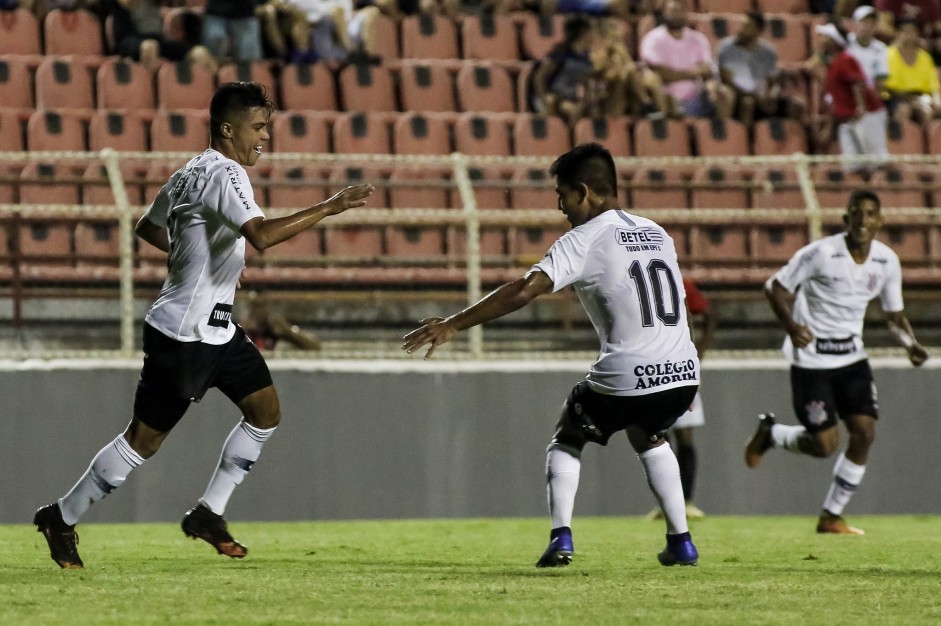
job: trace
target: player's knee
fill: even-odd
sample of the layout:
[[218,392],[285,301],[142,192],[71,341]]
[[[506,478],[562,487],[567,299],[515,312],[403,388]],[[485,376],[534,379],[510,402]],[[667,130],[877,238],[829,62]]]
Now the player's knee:
[[875,428],[862,428],[850,432],[850,444],[853,448],[868,450],[873,444],[875,440]]
[[157,431],[147,426],[135,418],[129,425],[124,434],[124,437],[132,449],[144,459],[150,458],[158,451],[162,444],[168,433]]
[[831,430],[819,433],[811,439],[811,455],[820,458],[826,458],[832,456],[836,451],[839,445],[839,436],[835,428]]

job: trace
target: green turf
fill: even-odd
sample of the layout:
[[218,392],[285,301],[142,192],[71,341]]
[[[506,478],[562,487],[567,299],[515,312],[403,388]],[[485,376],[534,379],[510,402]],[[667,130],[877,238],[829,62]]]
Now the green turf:
[[207,545],[187,539],[171,524],[83,525],[80,529],[85,570],[62,571],[49,559],[43,538],[28,526],[0,526],[0,624],[298,624],[302,623],[407,624],[817,624],[858,626],[941,623],[941,519],[934,517],[857,517],[851,521],[867,530],[865,537],[815,535],[812,518],[715,517],[694,523],[692,530],[701,555],[699,567],[661,567],[655,557],[663,542],[663,526],[636,518],[580,518],[575,525],[576,560],[567,568],[543,571],[532,566],[548,540],[546,520],[371,521],[316,523],[232,523],[233,534],[250,546],[250,557],[237,562],[215,554]]

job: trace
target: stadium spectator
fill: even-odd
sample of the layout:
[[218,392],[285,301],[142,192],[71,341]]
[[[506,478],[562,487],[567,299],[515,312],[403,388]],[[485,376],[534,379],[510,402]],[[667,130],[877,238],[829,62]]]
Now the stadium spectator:
[[876,38],[876,12],[873,7],[864,5],[856,9],[852,15],[855,26],[855,31],[849,34],[847,50],[858,62],[870,86],[874,88],[876,92],[882,96],[885,90],[885,81],[889,74],[888,61],[888,53],[886,44]]
[[[845,157],[844,168],[849,171],[867,171],[884,163],[888,156],[886,133],[887,114],[881,98],[868,83],[865,75],[856,59],[846,51],[847,41],[845,34],[833,23],[815,26],[815,54],[807,64],[808,69],[818,77],[822,77],[825,95],[830,107],[831,115],[823,119],[835,127],[842,153]],[[833,127],[824,127],[824,133],[832,137]],[[870,156],[867,160],[856,159],[857,156]]]
[[229,499],[259,457],[264,444],[280,422],[279,400],[265,361],[231,317],[236,286],[244,266],[245,241],[260,250],[283,242],[327,217],[364,204],[373,189],[369,184],[346,188],[324,202],[285,217],[267,220],[256,202],[245,168],[255,165],[268,138],[267,129],[272,107],[263,86],[253,83],[227,83],[218,89],[210,104],[210,147],[172,175],[138,223],[135,231],[145,241],[168,254],[168,274],[162,291],[146,316],[144,328],[144,363],[137,389],[132,420],[126,430],[98,452],[83,475],[63,498],[38,510],[33,521],[46,540],[53,560],[62,568],[82,568],[74,526],[91,505],[121,486],[130,472],[155,453],[193,401],[199,401],[210,387],[218,387],[244,414],[227,439],[216,469],[198,505],[186,513],[181,526],[186,535],[209,542],[221,555],[243,558],[248,550],[229,534],[223,514]]
[[287,0],[270,0],[257,8],[256,13],[261,23],[264,53],[268,57],[281,59],[293,63],[314,63],[317,59],[311,47],[311,28],[306,16],[302,10]]
[[880,36],[887,41],[891,41],[895,38],[899,20],[913,20],[920,25],[920,33],[925,41],[926,48],[936,61],[941,60],[941,0],[875,0],[874,7],[878,13],[877,31]]
[[159,67],[162,59],[174,61],[188,60],[204,66],[214,73],[217,68],[217,63],[207,48],[198,44],[200,21],[196,14],[187,12],[183,14],[184,39],[178,40],[165,38],[159,3],[154,0],[115,0],[112,6],[111,13],[113,20],[112,25],[117,54],[131,58],[139,62],[150,71],[155,72]]
[[250,62],[262,59],[263,55],[260,21],[255,11],[261,3],[257,0],[207,0],[203,16],[203,24],[202,41],[213,57],[221,62],[228,60],[239,62]]
[[683,116],[729,118],[734,104],[734,95],[731,89],[719,81],[709,42],[705,35],[687,26],[688,12],[685,0],[666,0],[663,10],[663,24],[649,31],[642,40],[640,46],[640,59],[661,77],[669,98],[669,108],[666,113],[675,117]]
[[897,37],[895,43],[888,50],[888,61],[889,75],[885,85],[890,97],[889,106],[894,118],[898,120],[913,119],[918,122],[925,123],[938,116],[941,111],[941,89],[934,60],[928,52],[922,48],[918,24],[910,20],[904,20],[897,23]]
[[782,350],[790,363],[793,405],[801,426],[778,425],[772,413],[760,416],[757,429],[745,447],[745,461],[748,467],[756,467],[770,448],[782,448],[790,452],[821,458],[832,456],[840,446],[839,420],[846,426],[849,441],[845,451],[838,456],[817,526],[817,533],[864,534],[860,529],[849,526],[842,517],[843,510],[862,481],[878,418],[875,384],[862,340],[865,313],[869,302],[879,296],[890,329],[906,350],[911,363],[919,367],[929,355],[917,341],[903,309],[901,267],[896,253],[875,238],[883,222],[878,195],[866,189],[852,192],[844,216],[845,232],[820,239],[799,250],[766,284],[766,295],[775,314],[787,332]]
[[559,116],[572,125],[584,116],[589,108],[589,90],[595,70],[591,55],[595,39],[595,35],[591,22],[583,16],[574,16],[567,19],[564,25],[563,41],[556,45],[545,58],[540,61],[534,72],[532,80],[533,94],[533,104],[535,111],[551,116]]
[[379,14],[379,7],[352,0],[286,0],[305,14],[311,30],[311,47],[316,58],[323,61],[344,62],[351,60],[361,60],[378,61],[374,57],[376,49],[375,19]]
[[589,113],[594,117],[629,115],[650,115],[661,114],[668,107],[659,76],[645,67],[635,63],[627,48],[621,20],[606,18],[597,23],[597,36],[591,54],[594,70],[594,79],[598,86],[594,91],[598,99],[596,111]]
[[571,525],[583,447],[590,442],[606,445],[611,435],[624,429],[645,470],[648,483],[663,510],[667,527],[667,545],[658,557],[662,565],[694,565],[699,557],[689,535],[679,465],[662,432],[690,407],[698,389],[699,362],[687,322],[684,291],[673,242],[664,229],[652,221],[619,209],[616,168],[610,152],[598,144],[581,144],[558,158],[549,169],[556,180],[558,206],[572,226],[525,275],[500,287],[474,305],[450,317],[423,319],[423,326],[405,336],[403,347],[409,354],[430,343],[426,358],[460,331],[510,314],[542,295],[573,285],[598,334],[603,350],[584,381],[577,384],[570,393],[546,455],[547,491],[552,527],[549,544],[536,567],[568,566],[574,554]]
[[736,116],[743,124],[750,127],[756,118],[773,117],[789,117],[799,120],[803,114],[803,108],[799,102],[782,94],[781,79],[776,48],[760,37],[765,28],[765,18],[760,12],[749,12],[737,35],[724,38],[718,46],[716,56],[721,79],[734,91]]
[[296,325],[291,324],[285,316],[272,311],[270,300],[263,292],[251,291],[247,297],[247,317],[240,323],[246,334],[259,350],[270,351],[275,349],[279,343],[286,343],[299,349],[312,351],[321,349],[321,342],[313,335],[303,331]]

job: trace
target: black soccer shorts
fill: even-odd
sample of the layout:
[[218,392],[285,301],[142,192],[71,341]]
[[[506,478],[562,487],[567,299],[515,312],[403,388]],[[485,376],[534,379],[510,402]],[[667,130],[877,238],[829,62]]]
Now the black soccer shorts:
[[852,415],[862,414],[878,418],[877,392],[869,361],[865,359],[856,363],[836,369],[813,369],[791,366],[792,401],[794,410],[801,424],[811,433],[823,431],[837,425],[839,419],[845,419]]
[[651,437],[667,430],[692,404],[699,385],[685,386],[644,395],[630,396],[620,396],[601,394],[592,390],[587,381],[582,381],[573,388],[566,402],[567,416],[571,424],[579,426],[588,441],[606,445],[612,435],[632,425],[641,426]]
[[216,387],[235,404],[251,394],[273,384],[269,370],[261,354],[239,325],[230,342],[220,345],[213,345],[200,342],[180,342],[168,337],[150,325],[144,324],[144,362],[134,401],[134,416],[154,429],[163,432],[169,432],[184,415],[191,402],[199,402],[209,388]]

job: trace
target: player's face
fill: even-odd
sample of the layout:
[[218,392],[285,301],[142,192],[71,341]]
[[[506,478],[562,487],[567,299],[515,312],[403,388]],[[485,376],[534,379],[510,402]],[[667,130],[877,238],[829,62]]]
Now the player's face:
[[588,197],[584,188],[574,188],[559,184],[556,184],[555,191],[558,197],[558,207],[564,214],[573,228],[585,223],[588,219],[589,208]]
[[236,116],[230,125],[232,134],[231,139],[236,161],[242,166],[251,167],[256,163],[261,154],[264,143],[269,140],[268,126],[270,115],[266,108],[260,107],[252,107],[243,114]]
[[863,200],[847,210],[844,219],[849,235],[856,244],[863,245],[869,244],[875,237],[883,223],[883,218],[878,204],[870,200]]

